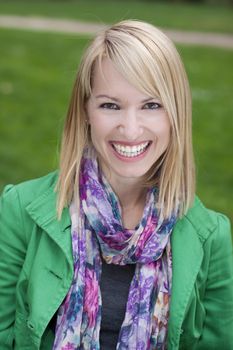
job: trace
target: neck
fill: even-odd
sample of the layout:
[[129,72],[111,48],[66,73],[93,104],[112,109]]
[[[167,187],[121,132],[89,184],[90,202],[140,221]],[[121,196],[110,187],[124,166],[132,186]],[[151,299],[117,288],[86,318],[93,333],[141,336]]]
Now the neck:
[[146,198],[146,189],[141,187],[137,185],[138,186],[128,184],[127,186],[121,185],[123,184],[118,184],[115,189],[113,184],[113,188],[114,190],[119,199],[122,209],[125,210],[133,209],[136,207],[140,206],[144,207]]
[[146,199],[147,190],[141,186],[138,182],[133,179],[127,179],[123,181],[118,179],[116,180],[110,178],[108,180],[117,196],[121,205],[123,226],[129,229],[134,229],[141,219],[145,205]]
[[124,208],[131,208],[140,203],[146,204],[145,203],[147,189],[143,187],[138,179],[126,178],[127,179],[117,178],[110,176],[107,179],[118,198],[123,209]]

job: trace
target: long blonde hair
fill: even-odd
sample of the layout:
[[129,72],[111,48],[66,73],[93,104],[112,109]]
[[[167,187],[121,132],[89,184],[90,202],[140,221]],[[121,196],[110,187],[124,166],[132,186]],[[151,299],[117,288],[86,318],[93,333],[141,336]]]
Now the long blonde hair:
[[157,204],[160,210],[160,214],[165,218],[169,217],[176,206],[179,205],[179,215],[183,216],[193,202],[195,187],[195,176],[192,143],[191,110],[191,98],[189,84],[182,61],[173,43],[165,34],[152,25],[144,22],[132,20],[126,20],[116,24],[97,34],[85,52],[81,61],[74,86],[65,124],[62,140],[60,162],[60,171],[57,186],[58,195],[57,206],[58,217],[60,218],[64,207],[69,204],[73,195],[78,198],[80,164],[84,149],[90,142],[85,108],[87,101],[91,95],[93,71],[96,64],[100,65],[104,57],[110,58],[118,70],[135,87],[151,96],[159,96],[169,118],[171,126],[171,133],[170,142],[166,151],[145,176],[144,186],[159,185],[159,198]]

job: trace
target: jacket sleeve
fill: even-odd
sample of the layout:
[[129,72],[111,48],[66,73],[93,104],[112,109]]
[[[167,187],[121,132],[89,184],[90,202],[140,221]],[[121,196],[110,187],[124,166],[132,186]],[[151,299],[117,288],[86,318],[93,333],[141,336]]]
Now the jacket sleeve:
[[14,327],[16,303],[16,285],[24,262],[25,254],[26,241],[24,237],[25,232],[24,228],[23,219],[21,212],[21,206],[17,192],[14,186],[8,185],[0,198],[0,311],[0,350],[9,350],[14,348]]
[[219,215],[218,222],[218,226],[212,236],[212,240],[210,250],[210,256],[209,267],[204,304],[206,312],[206,316],[203,333],[197,347],[198,350],[221,349],[233,350],[233,260],[232,243],[229,220],[225,216]]

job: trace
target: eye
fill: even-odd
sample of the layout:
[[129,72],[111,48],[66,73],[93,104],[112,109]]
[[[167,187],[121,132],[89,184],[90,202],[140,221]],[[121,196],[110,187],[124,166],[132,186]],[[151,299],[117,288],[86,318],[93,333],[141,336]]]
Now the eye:
[[156,102],[150,102],[146,103],[143,107],[143,109],[148,109],[153,110],[158,109],[162,107],[161,104],[160,104]]
[[100,105],[100,108],[107,109],[115,110],[119,110],[120,109],[118,105],[117,104],[108,102],[109,103],[104,103]]

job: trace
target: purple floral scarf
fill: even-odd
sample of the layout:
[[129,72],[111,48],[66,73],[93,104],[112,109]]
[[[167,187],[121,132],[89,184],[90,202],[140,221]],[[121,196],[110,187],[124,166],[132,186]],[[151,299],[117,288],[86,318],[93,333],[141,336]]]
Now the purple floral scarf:
[[129,264],[136,264],[135,274],[130,286],[125,316],[118,338],[117,350],[133,349],[138,350],[166,349],[167,328],[169,313],[169,303],[171,290],[172,262],[170,239],[170,235],[176,220],[175,215],[169,220],[159,221],[156,206],[157,192],[155,188],[148,190],[147,199],[142,219],[136,230],[129,230],[124,228],[121,221],[121,209],[117,198],[110,186],[99,170],[97,160],[93,149],[83,157],[80,181],[80,195],[81,205],[80,214],[78,216],[74,200],[70,206],[74,267],[74,276],[72,284],[63,304],[59,307],[55,339],[53,350],[100,350],[99,337],[101,318],[101,295],[100,290],[101,266],[101,256],[109,263],[124,265]]

